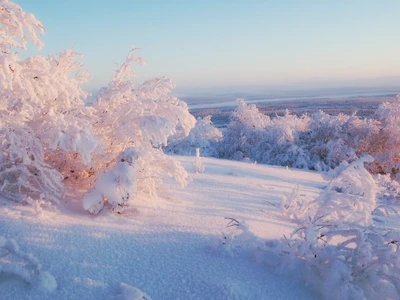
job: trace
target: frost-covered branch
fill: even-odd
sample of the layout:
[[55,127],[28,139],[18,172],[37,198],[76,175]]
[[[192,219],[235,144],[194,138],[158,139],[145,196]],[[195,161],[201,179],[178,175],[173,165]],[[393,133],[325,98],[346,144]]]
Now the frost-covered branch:
[[41,48],[43,44],[38,36],[39,35],[44,33],[44,28],[40,22],[35,18],[33,14],[26,13],[19,5],[7,0],[0,0],[0,18],[1,22],[0,31],[0,56],[9,53],[11,48],[15,48],[26,49],[27,42],[31,41],[36,47]]
[[136,193],[146,191],[154,195],[163,177],[173,177],[184,186],[187,176],[185,170],[174,160],[163,153],[160,148],[167,145],[168,138],[176,133],[179,128],[187,136],[195,122],[186,104],[169,93],[175,85],[172,81],[163,77],[151,79],[136,88],[132,80],[134,73],[131,67],[133,61],[144,65],[145,61],[136,55],[137,48],[133,48],[113,76],[109,84],[98,93],[96,102],[90,107],[85,106],[84,100],[89,94],[80,87],[90,77],[77,59],[80,55],[69,49],[57,55],[52,55],[46,58],[40,55],[23,59],[7,50],[17,47],[25,49],[28,39],[38,46],[42,45],[37,35],[43,33],[43,27],[31,14],[27,14],[17,5],[6,0],[0,0],[0,138],[0,194],[14,200],[30,199],[58,203],[64,197],[66,187],[87,191],[84,208],[94,213],[107,204],[117,211],[134,198]]

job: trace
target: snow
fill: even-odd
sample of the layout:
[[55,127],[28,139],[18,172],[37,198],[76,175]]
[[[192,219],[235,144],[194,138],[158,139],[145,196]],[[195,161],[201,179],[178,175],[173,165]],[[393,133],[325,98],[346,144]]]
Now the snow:
[[[262,114],[254,104],[248,105],[241,99],[232,120],[223,133],[213,126],[210,116],[196,122],[186,104],[171,94],[174,83],[165,77],[152,78],[137,87],[132,81],[131,62],[144,63],[133,47],[106,87],[101,89],[91,106],[86,107],[82,101],[89,94],[79,86],[90,78],[72,49],[45,58],[39,55],[22,60],[14,50],[26,49],[27,41],[39,48],[43,45],[39,37],[45,30],[32,14],[27,14],[17,5],[7,0],[0,0],[0,32],[0,93],[4,101],[1,109],[0,193],[7,199],[0,198],[0,299],[339,299],[400,299],[399,183],[390,179],[399,176],[400,95],[395,101],[381,104],[373,118],[345,115],[331,116],[321,111],[299,117],[286,110],[285,114],[272,119]],[[192,155],[196,148],[196,158],[179,157],[183,165],[162,150],[169,142],[171,146],[168,153]],[[204,159],[200,155],[246,160],[242,162]],[[288,166],[330,172],[323,174],[289,169]],[[207,108],[232,105],[227,102],[210,104]],[[287,168],[260,166],[255,163],[281,165]],[[191,108],[201,108],[205,103],[195,104]],[[253,99],[253,104],[266,101]]]
[[[23,205],[0,199],[0,240],[14,238],[21,250],[37,258],[44,270],[41,274],[42,288],[36,288],[34,283],[28,284],[17,277],[11,277],[0,271],[0,281],[1,299],[312,299],[318,299],[319,295],[305,286],[300,280],[287,274],[282,275],[250,253],[239,255],[235,252],[223,251],[221,240],[229,234],[229,217],[247,225],[248,230],[257,237],[273,241],[293,231],[295,225],[282,220],[280,209],[283,196],[288,196],[298,184],[299,197],[315,199],[327,185],[322,175],[314,172],[231,161],[202,158],[205,169],[204,173],[195,173],[195,157],[177,157],[190,174],[193,180],[184,189],[172,180],[161,187],[157,199],[139,199],[120,214],[105,209],[95,216],[87,214],[77,196],[57,209],[45,207],[38,212],[29,202]],[[0,252],[0,266],[5,262]]]
[[120,295],[119,293],[116,297],[112,297],[109,299],[120,300],[143,300],[141,299],[151,300],[150,296],[140,290],[141,289],[136,288],[124,283],[121,283],[120,286]]
[[87,211],[93,214],[96,214],[100,212],[103,208],[104,204],[104,200],[103,195],[97,190],[95,189],[85,195],[83,199],[83,208]]
[[51,292],[55,291],[57,287],[57,283],[55,279],[50,273],[45,271],[45,272],[42,273],[40,277],[40,285],[45,292]]

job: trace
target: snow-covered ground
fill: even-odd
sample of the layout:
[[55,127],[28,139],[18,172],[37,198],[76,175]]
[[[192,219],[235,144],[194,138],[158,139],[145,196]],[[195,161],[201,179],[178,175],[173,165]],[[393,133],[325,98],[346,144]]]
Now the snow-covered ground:
[[[193,178],[185,189],[172,182],[164,184],[157,199],[139,199],[120,215],[105,210],[95,217],[84,211],[79,201],[71,199],[63,207],[52,210],[36,208],[29,205],[18,205],[0,199],[0,236],[15,239],[22,252],[31,254],[39,260],[43,270],[52,274],[57,282],[57,289],[51,292],[37,285],[26,283],[17,277],[0,271],[0,299],[203,299],[319,299],[318,295],[293,276],[277,274],[274,270],[251,255],[234,255],[223,249],[224,236],[230,229],[227,225],[230,217],[247,224],[251,232],[263,239],[275,239],[291,232],[295,226],[281,219],[279,212],[283,194],[287,196],[298,183],[301,197],[315,198],[325,187],[326,183],[321,174],[311,172],[231,161],[204,158],[205,172],[200,174],[194,172],[195,157],[178,157]],[[0,264],[11,257],[2,258],[0,253]],[[148,295],[141,294],[139,289]]]

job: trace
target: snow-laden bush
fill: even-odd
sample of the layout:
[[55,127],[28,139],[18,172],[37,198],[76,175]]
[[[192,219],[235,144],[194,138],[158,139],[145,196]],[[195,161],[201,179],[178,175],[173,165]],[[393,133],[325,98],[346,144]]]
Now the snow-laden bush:
[[104,206],[104,202],[105,198],[114,211],[119,212],[126,206],[131,197],[133,197],[136,191],[136,175],[138,168],[136,161],[138,160],[139,156],[133,148],[128,148],[119,158],[113,168],[104,173],[101,173],[97,178],[94,184],[94,189],[85,195],[83,202],[84,209],[96,215]]
[[309,129],[301,135],[300,139],[304,145],[307,145],[311,160],[308,168],[320,171],[327,171],[336,167],[343,161],[351,162],[357,159],[362,153],[366,151],[367,146],[373,135],[379,132],[380,127],[377,121],[369,119],[361,119],[354,114],[350,116],[342,114],[336,116],[332,116],[320,111],[311,115],[310,120]]
[[225,131],[223,139],[218,146],[218,153],[220,158],[239,159],[248,158],[254,161],[266,164],[286,166],[309,169],[320,171],[327,171],[336,167],[343,161],[352,162],[369,150],[380,129],[380,124],[377,120],[361,119],[355,115],[349,116],[342,114],[331,116],[321,111],[315,113],[310,116],[306,115],[300,116],[293,115],[288,111],[283,115],[271,119],[263,114],[253,105],[247,105],[243,100],[239,98],[238,107],[232,116],[232,120]]
[[[400,233],[392,231],[385,232],[373,227],[372,214],[376,207],[376,186],[372,177],[365,168],[364,164],[371,161],[371,157],[367,157],[341,167],[326,189],[316,200],[300,205],[295,196],[291,197],[292,202],[299,206],[299,212],[293,220],[298,224],[298,228],[294,231],[290,237],[286,237],[277,248],[283,254],[285,258],[281,267],[300,270],[304,280],[323,294],[326,299],[378,299],[382,288],[388,289],[400,297],[400,252],[397,244]],[[290,205],[286,204],[283,208],[283,212],[286,216]]]
[[17,278],[42,290],[49,292],[54,291],[57,287],[57,283],[54,277],[48,272],[42,270],[42,266],[39,262],[37,258],[30,254],[22,252],[14,239],[7,239],[0,235],[0,281],[11,280]]
[[[368,156],[350,163],[344,163],[330,174],[332,180],[326,189],[315,199],[302,198],[297,185],[283,200],[281,208],[283,218],[298,225],[289,237],[284,235],[282,239],[266,241],[254,235],[245,223],[231,218],[222,236],[211,245],[211,249],[220,251],[231,256],[244,255],[260,263],[265,263],[278,271],[300,278],[321,295],[323,299],[375,299],[398,299],[400,295],[400,255],[399,244],[400,232],[391,229],[375,226],[372,217],[377,206],[375,195],[378,191],[375,182],[364,166],[373,159]],[[386,185],[388,180],[381,178]]]
[[282,253],[288,257],[281,267],[282,269],[301,270],[301,275],[306,282],[324,295],[324,299],[380,299],[382,289],[389,289],[389,295],[397,294],[395,298],[400,297],[400,267],[399,251],[397,245],[398,233],[379,234],[365,228],[343,224],[329,224],[318,218],[312,218],[301,227],[288,239],[282,242],[283,248]]
[[191,130],[188,136],[184,136],[186,135],[179,130],[178,135],[172,136],[164,150],[168,154],[184,155],[188,155],[192,156],[196,154],[196,149],[199,148],[203,156],[208,157],[214,157],[218,156],[216,148],[217,143],[221,140],[223,135],[221,131],[213,125],[211,119],[211,115],[202,118],[198,118],[195,125]]
[[375,136],[374,143],[368,148],[376,158],[376,164],[372,167],[372,171],[390,174],[394,177],[399,173],[400,167],[400,154],[399,150],[400,144],[400,134],[399,130],[400,122],[400,95],[397,95],[393,102],[385,102],[380,105],[376,112],[377,119],[382,123],[382,127],[379,133]]
[[371,174],[365,169],[364,164],[374,161],[372,157],[366,156],[351,163],[343,162],[344,168],[338,175],[329,182],[323,197],[318,200],[323,203],[319,203],[319,211],[317,210],[316,214],[321,215],[328,211],[329,215],[324,218],[328,221],[339,221],[349,223],[353,223],[364,226],[372,225],[372,218],[371,213],[376,207],[376,197],[377,187]]
[[247,105],[243,99],[237,99],[238,105],[237,109],[233,112],[230,124],[229,124],[223,134],[223,138],[218,145],[217,151],[220,158],[236,159],[249,158],[253,158],[255,149],[260,141],[262,140],[263,134],[263,129],[271,123],[270,118],[259,111],[255,105]]
[[[0,43],[1,47],[0,56],[0,136],[1,140],[0,177],[0,191],[4,196],[19,201],[24,193],[36,198],[41,195],[57,203],[63,194],[62,173],[64,169],[82,165],[82,161],[86,164],[90,163],[90,154],[96,146],[96,138],[91,132],[91,125],[81,99],[88,95],[79,86],[86,81],[89,75],[85,72],[80,72],[81,64],[74,61],[77,55],[69,49],[60,54],[47,57],[39,56],[22,59],[14,52],[13,48],[25,49],[28,41],[32,41],[35,45],[42,46],[38,34],[43,33],[43,27],[31,14],[27,14],[17,5],[8,1],[2,1],[0,22],[2,26],[0,33]],[[66,159],[72,155],[76,159]]]
[[399,216],[398,206],[399,202],[398,200],[400,195],[400,185],[398,181],[391,179],[390,174],[380,175],[382,174],[375,174],[373,176],[377,186],[377,191],[376,196],[377,206],[372,213],[374,221],[383,224],[390,226],[390,224],[393,220],[398,218]]
[[226,217],[227,222],[226,226],[223,230],[222,235],[217,237],[213,239],[210,245],[210,250],[214,252],[219,252],[223,255],[226,255],[232,257],[244,255],[249,255],[257,249],[262,247],[263,241],[253,234],[249,228],[248,224],[244,221],[240,221],[234,218]]
[[298,183],[292,190],[290,194],[286,195],[283,195],[282,200],[281,206],[282,214],[285,218],[294,221],[299,221],[303,219],[310,214],[310,205],[305,198],[300,197],[299,186]]
[[[130,52],[126,60],[118,69],[108,86],[101,90],[92,106],[86,107],[83,101],[89,94],[79,87],[88,79],[88,73],[81,70],[82,65],[76,61],[77,54],[70,49],[60,54],[46,58],[39,55],[22,60],[12,49],[17,48],[25,49],[28,40],[41,47],[39,35],[43,33],[43,26],[33,16],[24,12],[20,7],[9,1],[1,0],[0,19],[0,148],[0,193],[10,199],[21,200],[28,196],[34,199],[45,199],[57,203],[64,197],[66,180],[70,188],[88,191],[84,206],[88,210],[96,213],[106,200],[114,208],[126,205],[128,200],[134,197],[133,193],[146,191],[153,194],[164,176],[173,176],[184,186],[187,175],[183,168],[174,160],[163,153],[161,147],[166,145],[168,137],[174,135],[177,127],[187,136],[196,121],[189,115],[187,104],[169,94],[174,83],[163,77],[148,80],[136,88],[132,81],[131,62],[145,63],[135,55],[135,48]],[[110,187],[106,192],[105,185]],[[103,202],[99,204],[100,197]]]
[[305,116],[300,117],[292,115],[287,109],[284,116],[278,116],[270,121],[272,123],[263,130],[263,138],[255,150],[255,159],[261,163],[293,167],[298,168],[308,168],[309,155],[299,139],[300,133],[308,129],[309,117]]
[[163,177],[172,176],[184,187],[188,174],[178,162],[164,154],[161,148],[167,145],[167,138],[177,133],[177,127],[187,136],[195,123],[194,117],[189,114],[187,104],[170,94],[170,89],[175,86],[173,82],[165,78],[155,78],[145,82],[136,90],[131,78],[133,74],[131,70],[131,62],[144,63],[143,59],[135,55],[135,48],[129,54],[124,64],[121,65],[107,87],[102,89],[97,96],[97,100],[91,107],[92,117],[94,124],[94,132],[100,139],[103,145],[103,152],[97,152],[92,155],[95,166],[94,172],[99,174],[94,184],[94,189],[85,196],[84,203],[84,208],[89,211],[95,213],[102,207],[102,203],[107,200],[114,209],[124,207],[133,196],[135,192],[146,192],[153,196]]

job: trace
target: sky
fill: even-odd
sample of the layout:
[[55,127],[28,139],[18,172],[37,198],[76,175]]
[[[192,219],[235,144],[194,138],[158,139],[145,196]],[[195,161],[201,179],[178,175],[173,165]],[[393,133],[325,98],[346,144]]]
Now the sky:
[[[60,52],[69,47],[84,55],[81,60],[90,72],[93,79],[84,86],[91,91],[107,84],[118,64],[123,62],[132,45],[141,48],[139,53],[147,62],[146,67],[134,66],[138,82],[157,76],[165,76],[176,82],[178,88],[188,91],[193,90],[244,87],[323,86],[361,84],[375,84],[379,85],[400,84],[400,19],[398,13],[400,9],[400,0],[333,0],[327,1],[313,0],[279,0],[249,1],[223,0],[204,1],[184,0],[179,1],[169,0],[116,0],[112,1],[96,0],[20,0],[15,2],[28,12],[33,13],[46,29],[43,39],[45,45],[40,53],[44,55]],[[33,55],[34,51],[30,50],[23,55]]]

